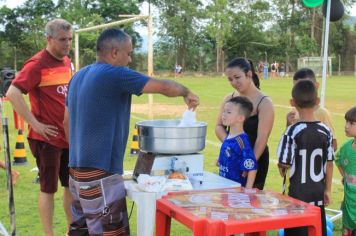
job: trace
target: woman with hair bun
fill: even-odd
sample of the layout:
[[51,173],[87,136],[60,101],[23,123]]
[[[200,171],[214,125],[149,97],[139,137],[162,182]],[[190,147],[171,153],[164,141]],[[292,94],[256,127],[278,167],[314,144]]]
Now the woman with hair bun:
[[269,154],[267,142],[272,129],[274,120],[274,107],[271,99],[259,90],[259,80],[251,61],[244,58],[236,58],[228,63],[225,73],[227,76],[231,86],[236,90],[230,93],[225,97],[220,109],[216,124],[215,131],[216,135],[220,141],[224,140],[228,133],[228,127],[223,126],[221,116],[223,109],[223,105],[225,102],[233,97],[240,96],[247,97],[253,104],[253,111],[250,117],[244,122],[244,129],[250,139],[251,144],[253,147],[255,156],[258,161],[258,168],[257,175],[255,180],[254,187],[262,190],[264,187],[269,165]]

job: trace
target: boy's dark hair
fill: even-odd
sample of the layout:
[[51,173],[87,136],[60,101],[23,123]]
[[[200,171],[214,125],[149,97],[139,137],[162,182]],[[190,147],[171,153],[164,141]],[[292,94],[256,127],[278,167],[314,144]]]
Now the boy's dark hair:
[[314,83],[316,82],[316,78],[315,74],[312,69],[306,68],[302,68],[300,69],[294,74],[293,79],[295,81],[297,81],[303,79],[309,79],[313,81]]
[[314,83],[312,81],[303,79],[297,82],[294,86],[292,90],[292,97],[296,106],[300,108],[311,108],[315,106],[317,102],[317,90]]
[[251,101],[248,98],[240,96],[236,96],[238,97],[234,97],[227,101],[228,102],[230,102],[236,104],[240,106],[240,110],[243,114],[245,117],[245,119],[249,118],[253,110],[253,105]]
[[356,106],[352,108],[347,111],[345,115],[345,120],[349,122],[356,122]]
[[255,86],[259,89],[260,89],[260,82],[258,76],[255,72],[254,68],[253,63],[251,60],[244,58],[240,57],[232,60],[228,63],[227,68],[231,68],[236,67],[240,68],[244,73],[248,73],[246,72],[250,71],[252,72],[252,79]]

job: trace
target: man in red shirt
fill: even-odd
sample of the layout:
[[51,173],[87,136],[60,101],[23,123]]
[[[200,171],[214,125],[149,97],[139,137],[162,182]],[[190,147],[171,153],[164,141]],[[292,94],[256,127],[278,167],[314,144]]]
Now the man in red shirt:
[[[68,186],[69,175],[68,162],[68,145],[63,128],[63,124],[65,101],[67,90],[67,85],[72,75],[71,62],[68,56],[71,47],[72,35],[72,25],[63,19],[55,19],[47,23],[45,30],[47,42],[46,48],[40,51],[27,61],[18,75],[13,81],[6,94],[16,112],[23,117],[25,121],[29,124],[28,142],[37,164],[40,176],[39,211],[45,235],[50,236],[54,235],[53,229],[54,201],[54,193],[57,191],[59,178],[64,189],[63,203],[68,225],[71,223],[71,211],[70,207],[72,199]],[[22,94],[29,94],[29,98],[31,107],[31,112],[25,101]]]

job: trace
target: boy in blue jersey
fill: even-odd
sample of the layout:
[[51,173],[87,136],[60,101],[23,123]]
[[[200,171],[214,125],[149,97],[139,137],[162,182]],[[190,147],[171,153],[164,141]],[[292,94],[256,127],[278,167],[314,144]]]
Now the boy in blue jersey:
[[257,169],[257,162],[247,134],[243,131],[243,123],[250,115],[253,109],[253,105],[246,97],[233,97],[225,103],[222,118],[223,125],[229,127],[229,131],[222,144],[218,161],[219,169],[219,175],[237,182],[241,184],[241,186],[248,188],[252,188],[255,180]]
[[[293,86],[291,105],[296,108],[299,114],[300,118],[298,122],[288,127],[284,134],[280,140],[277,152],[279,172],[283,178],[286,174],[287,169],[290,169],[289,183],[290,182],[288,194],[289,196],[320,207],[321,211],[322,230],[323,236],[327,236],[325,217],[325,210],[324,206],[331,203],[331,188],[333,169],[333,151],[331,130],[324,124],[316,119],[314,112],[315,107],[318,103],[317,90],[315,84],[309,80],[300,80]],[[307,227],[292,228],[285,229],[284,236],[307,236],[308,232]]]

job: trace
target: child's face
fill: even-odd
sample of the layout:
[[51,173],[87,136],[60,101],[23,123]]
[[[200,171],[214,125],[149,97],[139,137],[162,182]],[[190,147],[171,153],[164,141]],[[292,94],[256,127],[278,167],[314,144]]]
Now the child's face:
[[240,111],[240,105],[231,102],[227,102],[226,104],[225,102],[224,109],[222,115],[222,121],[223,125],[227,126],[231,126],[238,123],[242,123],[243,122],[245,118]]
[[348,121],[346,121],[345,128],[345,133],[347,137],[355,137],[356,139],[356,122]]

